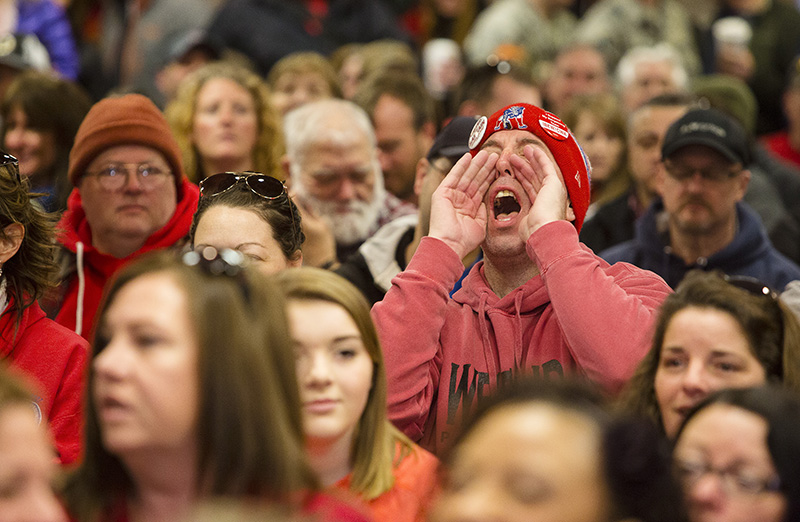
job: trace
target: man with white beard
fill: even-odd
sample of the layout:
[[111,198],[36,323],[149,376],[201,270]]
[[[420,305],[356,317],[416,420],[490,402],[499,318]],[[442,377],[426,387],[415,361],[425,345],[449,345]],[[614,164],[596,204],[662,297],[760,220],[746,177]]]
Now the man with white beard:
[[[382,226],[397,217],[414,213],[415,209],[411,204],[405,203],[386,191],[378,159],[375,134],[367,114],[352,102],[336,99],[329,99],[306,104],[288,113],[285,118],[283,127],[287,151],[283,163],[293,195],[303,210],[303,224],[307,239],[304,249],[306,264],[329,268],[356,252],[359,246]],[[325,248],[327,230],[335,242],[335,260],[330,248]]]

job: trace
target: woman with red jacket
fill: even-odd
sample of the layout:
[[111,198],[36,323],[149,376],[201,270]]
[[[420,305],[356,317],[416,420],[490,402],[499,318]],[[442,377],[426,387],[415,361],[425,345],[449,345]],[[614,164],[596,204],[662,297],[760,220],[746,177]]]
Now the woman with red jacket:
[[54,437],[61,464],[71,464],[79,458],[81,446],[83,379],[88,351],[87,343],[75,333],[47,318],[37,302],[47,288],[54,286],[54,277],[57,270],[53,254],[55,248],[53,223],[32,201],[28,181],[21,179],[17,159],[5,153],[0,153],[0,307],[0,356],[15,370],[28,378],[36,393],[33,399],[37,415],[47,422]]

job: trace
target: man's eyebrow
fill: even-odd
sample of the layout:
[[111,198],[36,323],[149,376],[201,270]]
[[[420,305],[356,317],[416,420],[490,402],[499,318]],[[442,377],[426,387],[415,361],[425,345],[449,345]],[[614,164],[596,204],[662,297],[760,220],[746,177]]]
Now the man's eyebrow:
[[[521,139],[516,143],[523,146],[528,144],[532,145],[541,145],[545,144],[539,139],[535,137],[526,138]],[[502,148],[496,140],[489,138],[484,144],[482,148],[494,147],[498,148]]]

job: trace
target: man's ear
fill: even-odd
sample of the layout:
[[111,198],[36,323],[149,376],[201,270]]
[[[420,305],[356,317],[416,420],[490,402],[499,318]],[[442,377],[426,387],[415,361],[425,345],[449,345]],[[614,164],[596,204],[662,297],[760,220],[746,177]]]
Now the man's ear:
[[571,204],[568,200],[567,202],[567,206],[566,210],[565,215],[567,221],[573,222],[576,220],[576,216],[574,210],[571,205]]
[[414,192],[416,196],[420,195],[421,190],[425,176],[429,169],[430,165],[429,160],[425,157],[419,159],[416,165],[416,170],[414,184]]
[[16,254],[20,247],[25,233],[24,225],[17,223],[13,223],[6,226],[3,230],[4,237],[0,238],[0,264],[4,264]]
[[738,201],[742,200],[747,191],[751,177],[751,172],[747,169],[743,169],[739,176],[738,182],[739,186],[739,196]]

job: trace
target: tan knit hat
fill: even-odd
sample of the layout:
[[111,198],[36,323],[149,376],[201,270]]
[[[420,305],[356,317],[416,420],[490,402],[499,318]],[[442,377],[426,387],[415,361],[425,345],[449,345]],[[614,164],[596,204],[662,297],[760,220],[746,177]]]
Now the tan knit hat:
[[68,176],[73,185],[77,184],[91,161],[106,149],[117,145],[136,144],[151,147],[161,152],[169,164],[175,179],[177,193],[180,197],[184,174],[179,147],[163,114],[147,97],[137,94],[129,94],[124,96],[106,98],[96,103],[90,110],[79,127],[70,154]]

